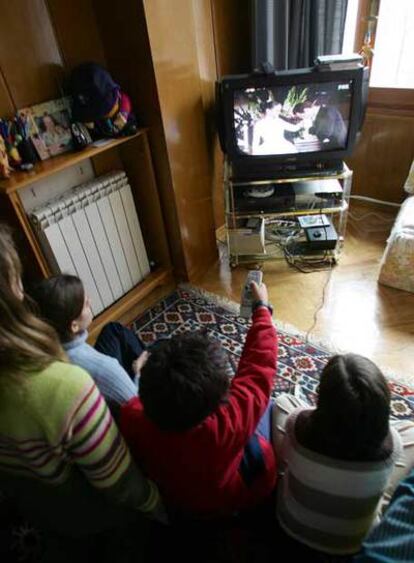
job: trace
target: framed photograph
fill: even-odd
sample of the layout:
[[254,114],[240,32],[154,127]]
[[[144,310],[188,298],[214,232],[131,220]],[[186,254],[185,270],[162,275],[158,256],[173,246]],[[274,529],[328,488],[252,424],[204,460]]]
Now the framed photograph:
[[45,160],[51,157],[74,149],[73,141],[70,127],[71,121],[71,113],[70,98],[66,97],[22,109],[18,113],[27,119],[30,137],[35,148],[41,160]]

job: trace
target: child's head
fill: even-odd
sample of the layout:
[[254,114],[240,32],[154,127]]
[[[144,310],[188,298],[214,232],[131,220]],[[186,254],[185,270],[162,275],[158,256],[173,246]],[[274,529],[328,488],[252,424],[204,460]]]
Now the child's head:
[[92,314],[89,300],[85,293],[83,285],[79,277],[63,274],[42,281],[32,288],[30,294],[37,304],[39,308],[40,316],[47,322],[55,328],[62,342],[66,342],[71,340],[79,333],[88,328],[92,320]]
[[380,450],[389,430],[390,402],[390,392],[384,376],[378,367],[368,359],[356,354],[334,355],[325,367],[321,375],[317,408],[314,415],[318,423],[319,432],[323,432],[323,440],[335,443],[352,455],[367,455],[374,454]]
[[140,380],[140,395],[146,415],[161,429],[167,431],[185,431],[197,425],[205,419],[210,413],[214,412],[226,396],[230,383],[227,371],[227,359],[226,354],[220,344],[200,334],[193,333],[175,336],[167,340],[163,340],[156,344],[150,352],[149,358],[142,370]]
[[25,304],[21,278],[22,266],[9,229],[0,223],[0,376],[15,376],[19,378],[22,374],[39,370],[44,368],[63,356],[60,344],[54,331],[46,324],[32,314]]

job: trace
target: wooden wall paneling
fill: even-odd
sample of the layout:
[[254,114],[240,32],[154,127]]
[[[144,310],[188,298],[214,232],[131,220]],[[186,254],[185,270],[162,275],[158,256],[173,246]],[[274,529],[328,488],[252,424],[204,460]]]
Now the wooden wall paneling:
[[213,158],[214,162],[213,177],[213,201],[214,221],[216,230],[225,224],[224,203],[223,183],[224,179],[224,158],[217,136],[215,136],[213,140],[214,144],[213,149]]
[[172,181],[154,71],[150,51],[149,41],[142,0],[124,0],[115,3],[111,0],[94,0],[95,12],[108,66],[115,78],[131,97],[135,114],[141,124],[149,127],[149,138],[158,189],[161,197],[162,210],[167,231],[170,250],[176,276],[180,279],[188,279],[175,197]]
[[5,80],[1,68],[0,69],[0,118],[10,117],[14,114],[16,110]]
[[406,115],[414,117],[414,89],[406,88],[402,89],[398,88],[384,88],[372,87],[369,89],[368,104],[369,109],[382,112],[386,111],[389,114],[393,113],[399,115]]
[[19,220],[20,232],[22,229],[27,241],[25,245],[31,247],[33,255],[36,260],[39,269],[43,277],[49,277],[52,273],[39,244],[38,240],[33,230],[28,217],[23,206],[18,192],[15,192],[9,195],[9,200],[14,210],[14,216]]
[[[192,0],[194,20],[195,37],[198,63],[202,98],[205,109],[209,110],[214,103],[215,91],[214,85],[217,76],[215,56],[214,33],[212,17],[212,8],[210,0]],[[210,121],[206,125],[211,126]]]
[[57,0],[46,0],[47,2],[66,68],[69,71],[77,65],[86,62],[96,62],[105,66],[106,62],[103,45],[100,37],[93,7],[92,0],[71,0],[67,1]]
[[[249,73],[251,69],[251,38],[250,3],[236,0],[210,0],[217,77],[228,74]],[[214,161],[214,188],[213,197],[215,224],[217,229],[224,223],[223,171],[223,155],[219,144],[216,138]]]
[[213,18],[216,59],[218,75],[221,76],[228,74],[248,73],[252,71],[251,64],[251,45],[250,2],[237,0],[211,0]]
[[118,148],[114,147],[116,148],[101,153],[96,156],[92,158],[92,162],[95,174],[98,176],[105,174],[113,170],[119,169],[123,169],[123,164],[119,154]]
[[402,189],[414,156],[414,115],[400,115],[385,111],[368,110],[361,137],[352,158],[347,159],[347,163],[354,172],[352,191],[353,195],[362,195],[385,201],[400,203],[406,195]]
[[[370,14],[371,10],[371,6],[372,0],[359,0],[358,5],[357,21],[355,34],[354,45],[354,51],[359,52],[364,42],[364,38],[367,30],[367,19]],[[375,40],[375,34],[371,39],[371,44],[373,47]]]
[[63,62],[46,5],[44,0],[18,0],[1,3],[0,32],[0,66],[14,105],[18,109],[30,105],[46,101],[60,96],[60,86],[62,82],[63,70]]
[[193,0],[194,17],[195,23],[197,51],[205,120],[205,128],[209,161],[211,170],[211,186],[213,202],[214,221],[216,229],[224,224],[223,183],[223,155],[219,143],[215,118],[215,84],[217,77],[217,70],[215,54],[214,29],[211,0]]
[[215,243],[214,222],[211,188],[211,173],[209,165],[207,142],[205,132],[205,120],[197,48],[195,21],[192,0],[178,0],[172,3],[167,3],[162,0],[144,0],[145,13],[156,79],[173,183],[187,272],[190,280],[195,280],[217,257],[217,248]]
[[4,194],[0,194],[0,222],[4,222],[11,228],[14,240],[17,246],[20,258],[22,262],[23,268],[24,283],[31,282],[35,279],[41,279],[43,276],[43,272],[34,254],[31,250],[30,244],[24,231],[22,228],[11,200]]
[[[414,156],[414,89],[380,88],[370,88],[369,90],[367,114],[361,137],[352,158],[348,160],[349,164],[354,170],[353,193],[366,196],[385,201],[400,203],[406,195],[402,188],[412,160]],[[367,29],[367,24],[370,14],[377,15],[378,11],[379,0],[359,0],[356,34],[355,39],[355,50],[360,51]],[[375,48],[375,39],[376,25],[369,44]]]

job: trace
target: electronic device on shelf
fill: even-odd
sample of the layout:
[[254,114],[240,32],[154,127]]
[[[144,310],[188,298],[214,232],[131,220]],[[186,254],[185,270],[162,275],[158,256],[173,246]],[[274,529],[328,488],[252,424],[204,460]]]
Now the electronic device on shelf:
[[219,121],[218,125],[221,147],[231,165],[232,179],[272,179],[313,175],[317,176],[337,174],[342,170],[344,157],[350,156],[363,121],[368,74],[365,68],[357,66],[349,69],[319,71],[313,68],[245,75],[225,76],[216,85],[216,98]]
[[[269,213],[277,211],[289,211],[294,209],[295,203],[295,199],[294,190],[292,184],[287,183],[282,185],[266,184],[263,186],[258,186],[254,188],[256,192],[270,193],[272,194],[265,197],[251,197],[250,188],[234,188],[234,207],[237,212],[246,213],[250,212],[255,213]],[[268,186],[273,188],[271,193]]]
[[248,272],[241,296],[240,312],[240,316],[247,319],[251,317],[252,311],[253,298],[251,288],[251,282],[256,282],[259,286],[262,282],[263,272],[259,270],[252,270]]
[[250,161],[238,160],[232,163],[231,172],[231,179],[238,181],[242,180],[247,181],[253,181],[258,179],[265,180],[292,179],[300,177],[305,177],[309,178],[318,177],[328,177],[340,175],[344,170],[344,166],[343,161],[337,160],[322,162],[314,162],[314,168],[310,167],[309,163],[302,164],[300,163],[294,164],[278,165],[273,162],[264,162],[261,166],[259,173],[255,165],[253,168]]
[[295,182],[293,186],[295,197],[295,207],[297,210],[302,209],[320,209],[336,207],[340,205],[343,197],[343,190],[339,181],[334,179],[327,180],[316,180],[300,182]]
[[348,63],[356,65],[363,63],[363,57],[358,53],[347,53],[345,54],[323,55],[316,56],[315,62],[315,66],[321,65],[334,64],[343,64]]
[[231,254],[248,255],[260,254],[265,253],[265,224],[263,218],[251,218],[243,225],[236,228],[229,229],[228,234],[228,240],[230,252]]
[[363,57],[358,53],[351,54],[344,54],[326,55],[322,55],[317,57],[314,62],[316,67],[318,71],[325,71],[334,70],[351,69],[363,66]]
[[333,225],[329,225],[327,226],[317,227],[313,227],[305,229],[305,233],[308,244],[311,248],[319,250],[331,250],[335,249],[338,239],[336,231]]
[[235,188],[233,192],[234,196],[234,208],[236,212],[243,213],[278,213],[286,211],[316,209],[325,209],[340,206],[343,196],[343,190],[339,181],[332,179],[325,180],[316,180],[300,182],[276,184],[271,183],[247,188]]
[[303,215],[298,217],[298,222],[302,228],[321,227],[330,225],[330,222],[326,215],[322,214],[315,215]]
[[274,194],[275,190],[275,186],[268,184],[270,185],[268,185],[264,187],[250,187],[245,189],[243,194],[245,197],[249,197],[257,199],[257,198],[262,199],[270,197]]

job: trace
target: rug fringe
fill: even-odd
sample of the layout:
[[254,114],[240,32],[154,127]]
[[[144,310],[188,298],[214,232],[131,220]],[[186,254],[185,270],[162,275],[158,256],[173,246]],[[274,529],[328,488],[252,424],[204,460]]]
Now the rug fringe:
[[[288,333],[301,339],[305,342],[315,347],[326,351],[331,354],[342,354],[349,353],[352,351],[343,349],[334,345],[329,340],[312,336],[306,337],[306,333],[301,331],[291,324],[273,319],[276,328],[284,332]],[[232,300],[187,283],[179,283],[179,289],[190,291],[200,296],[208,299],[217,305],[227,310],[238,317],[240,305]],[[408,375],[398,374],[386,367],[381,366],[381,370],[386,377],[395,383],[403,385],[414,390],[414,385],[413,378]]]

